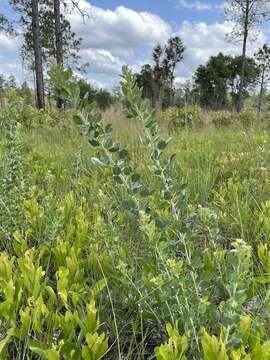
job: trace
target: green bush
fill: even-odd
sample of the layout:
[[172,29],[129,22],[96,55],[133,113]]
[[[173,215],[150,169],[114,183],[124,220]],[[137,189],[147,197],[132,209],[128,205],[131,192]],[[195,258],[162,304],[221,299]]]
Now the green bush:
[[233,121],[233,115],[231,112],[227,111],[216,111],[210,113],[211,121],[216,127],[220,127],[227,126],[231,125]]
[[256,112],[252,111],[244,111],[238,114],[235,114],[234,118],[234,122],[238,123],[239,124],[244,127],[249,127],[256,123],[257,119],[258,120]]
[[56,126],[59,122],[59,114],[58,110],[46,111],[48,110],[39,110],[25,103],[23,98],[18,95],[15,91],[10,91],[6,97],[4,106],[0,110],[0,126],[6,126],[7,112],[8,114],[10,107],[17,111],[15,111],[16,121],[21,124],[24,128],[29,129],[38,128],[46,126]]
[[270,127],[270,112],[268,111],[266,112],[264,112],[259,115],[258,120],[258,121],[263,129],[267,129],[267,131]]
[[29,129],[34,128],[38,128],[43,127],[47,125],[52,127],[57,125],[58,123],[59,125],[59,112],[56,110],[48,112],[49,111],[43,110],[39,110],[29,105],[25,105],[21,110],[20,121],[21,123],[24,127]]
[[167,110],[162,113],[161,120],[167,123],[169,129],[174,130],[181,129],[186,127],[193,128],[201,126],[203,122],[203,115],[202,111],[200,107],[196,105],[189,105],[181,108],[175,107],[168,108]]
[[217,111],[215,112],[211,112],[210,115],[212,123],[217,127],[221,127],[233,125],[239,125],[245,127],[250,127],[254,124],[255,124],[258,119],[256,113],[253,111],[244,111],[240,113],[231,112],[227,111]]

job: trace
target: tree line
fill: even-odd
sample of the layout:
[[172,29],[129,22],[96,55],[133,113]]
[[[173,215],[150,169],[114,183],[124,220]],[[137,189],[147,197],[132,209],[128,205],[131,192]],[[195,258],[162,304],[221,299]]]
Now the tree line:
[[[262,101],[269,75],[269,48],[266,43],[253,58],[247,57],[248,41],[254,40],[256,33],[263,22],[268,20],[270,16],[270,2],[266,0],[225,0],[225,16],[233,25],[232,31],[228,35],[228,40],[237,40],[241,42],[242,52],[240,56],[229,56],[221,53],[210,58],[206,65],[199,66],[194,75],[192,85],[186,86],[187,97],[191,97],[205,107],[217,109],[226,108],[229,104],[238,111],[242,110],[244,98],[248,95],[250,88],[259,84],[259,92],[258,111],[261,111]],[[10,6],[19,14],[18,27],[23,30],[23,43],[21,47],[21,55],[24,65],[33,72],[35,87],[37,109],[45,109],[45,89],[44,74],[53,58],[59,66],[71,67],[82,71],[83,67],[79,68],[79,51],[82,39],[73,32],[66,12],[76,8],[80,12],[82,17],[89,16],[79,6],[79,0],[9,0]],[[153,107],[167,107],[176,103],[177,91],[175,84],[175,76],[176,68],[183,58],[186,48],[179,36],[175,36],[170,38],[164,46],[158,45],[152,50],[152,64],[145,64],[137,75],[137,81],[143,92],[143,96],[151,101]],[[11,25],[11,20],[0,14],[0,30],[16,34],[17,28]],[[58,109],[64,108],[64,100],[58,97],[56,101]],[[86,84],[80,84],[85,88]]]
[[[186,82],[180,89],[171,85],[171,78],[172,74],[167,79],[164,75],[162,82],[158,87],[159,91],[158,96],[156,92],[156,67],[149,64],[143,65],[140,72],[137,75],[137,81],[143,92],[143,97],[149,99],[154,105],[157,98],[160,106],[164,109],[170,106],[177,106],[189,103],[196,103],[204,108],[212,110],[237,110],[241,82],[242,64],[242,56],[237,56],[225,55],[221,52],[215,56],[212,56],[205,65],[200,65],[196,70],[191,81]],[[242,86],[242,99],[246,98],[258,88],[259,93],[257,107],[258,113],[261,112],[263,100],[270,76],[270,47],[265,43],[262,48],[252,57],[246,57],[245,64],[244,80]]]
[[[250,91],[259,85],[258,112],[261,111],[263,98],[269,78],[270,66],[270,49],[266,43],[253,57],[247,57],[248,40],[255,40],[260,25],[270,17],[270,2],[265,0],[226,0],[225,5],[225,15],[227,20],[234,24],[232,31],[228,35],[228,41],[238,40],[242,45],[242,54],[238,56],[225,55],[221,53],[210,58],[206,65],[200,65],[195,72],[192,81],[185,84],[183,91],[187,102],[190,100],[199,104],[203,107],[210,109],[227,109],[241,111],[243,106],[243,100],[248,96]],[[143,96],[148,98],[155,106],[160,105],[164,108],[173,105],[177,105],[179,90],[173,87],[174,73],[177,64],[183,59],[185,48],[182,41],[178,36],[170,39],[165,47],[157,46],[152,53],[152,64],[144,64],[137,76],[137,82],[143,90]]]

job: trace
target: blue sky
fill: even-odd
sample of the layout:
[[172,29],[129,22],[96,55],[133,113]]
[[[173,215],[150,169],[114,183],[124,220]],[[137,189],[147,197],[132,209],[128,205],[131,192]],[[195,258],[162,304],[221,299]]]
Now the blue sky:
[[[172,24],[179,24],[184,20],[199,21],[203,20],[210,23],[215,21],[219,21],[222,19],[223,15],[221,7],[224,2],[219,0],[197,1],[188,0],[182,2],[178,0],[109,0],[95,0],[90,2],[94,5],[113,10],[118,6],[123,5],[137,11],[144,11],[153,12]],[[200,6],[206,10],[202,9],[198,10]],[[212,11],[209,11],[209,7],[211,7]]]
[[[183,39],[186,49],[183,60],[177,68],[177,82],[183,82],[191,78],[197,66],[206,62],[210,56],[215,55],[221,51],[227,54],[239,54],[241,47],[235,43],[230,43],[225,40],[226,35],[232,28],[232,24],[225,21],[223,14],[224,0],[80,0],[80,5],[88,14],[84,24],[79,13],[74,11],[67,15],[74,31],[83,39],[82,47],[80,52],[82,63],[89,62],[90,64],[86,75],[87,79],[95,85],[112,89],[118,82],[122,64],[128,64],[136,71],[140,70],[141,65],[151,61],[151,50],[157,43],[164,44],[170,36],[177,35]],[[12,38],[0,32],[0,72],[7,76],[12,74],[20,81],[26,79],[31,81],[33,75],[21,66],[19,51],[22,41],[20,37]],[[253,54],[269,37],[269,23],[264,25],[255,43],[249,44],[249,54]],[[0,0],[0,12],[13,16],[8,4],[8,0]]]

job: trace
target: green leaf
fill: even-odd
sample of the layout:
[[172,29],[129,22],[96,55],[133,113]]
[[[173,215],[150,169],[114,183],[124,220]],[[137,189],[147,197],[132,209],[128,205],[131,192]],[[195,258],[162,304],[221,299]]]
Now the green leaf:
[[140,175],[136,173],[135,173],[131,176],[131,180],[134,182],[138,182],[140,179]]
[[100,160],[103,164],[107,166],[108,165],[110,164],[110,160],[108,156],[106,154],[102,154],[104,155],[101,155]]
[[175,153],[171,155],[170,159],[170,163],[174,162],[176,159],[177,155]]
[[128,151],[129,150],[123,149],[119,152],[119,157],[120,159],[124,159],[128,157],[129,154]]
[[0,355],[4,349],[9,342],[10,342],[11,338],[10,334],[9,336],[8,334],[5,338],[0,341]]
[[162,150],[166,148],[167,146],[167,142],[164,140],[162,140],[158,142],[158,146],[157,144],[159,150]]
[[90,145],[94,147],[98,147],[100,145],[98,141],[94,139],[90,139],[92,140],[89,140]]
[[161,154],[160,151],[156,149],[155,151],[154,149],[154,151],[151,156],[152,156],[153,159],[158,160]]
[[164,150],[167,146],[171,140],[171,138],[166,139],[168,140],[160,140],[158,144],[158,146],[157,144],[159,150]]
[[107,133],[111,133],[113,129],[113,125],[110,123],[106,125],[105,128],[105,132]]
[[115,152],[119,151],[120,147],[120,143],[113,143],[113,144],[109,149],[109,151],[113,153],[114,152]]
[[121,173],[121,168],[117,166],[114,166],[113,169],[113,174],[116,175],[120,175]]
[[48,345],[41,342],[42,341],[34,340],[29,340],[29,341],[28,345],[30,350],[36,354],[37,354],[42,357],[46,359],[47,358],[46,353],[48,352],[49,348],[49,346]]
[[110,149],[113,145],[113,143],[112,139],[107,139],[105,143],[105,145],[106,149]]
[[94,298],[107,286],[107,282],[106,278],[104,278],[96,282],[94,286],[93,286],[91,290],[92,290],[92,295]]
[[99,123],[102,121],[102,115],[99,113],[98,112],[95,116],[95,120],[98,124]]
[[99,159],[95,157],[92,157],[91,160],[94,165],[99,166],[105,166],[106,164]]
[[151,127],[154,122],[152,115],[153,114],[149,115],[145,120],[145,124],[144,122],[146,128],[147,128]]
[[124,168],[123,173],[126,175],[130,175],[132,173],[133,169],[129,166],[128,166]]
[[77,113],[73,115],[73,119],[74,123],[78,125],[82,125],[84,124],[84,120],[81,114]]

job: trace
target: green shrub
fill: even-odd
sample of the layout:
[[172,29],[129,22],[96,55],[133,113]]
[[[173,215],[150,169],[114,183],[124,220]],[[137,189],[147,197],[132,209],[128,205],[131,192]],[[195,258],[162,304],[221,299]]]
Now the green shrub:
[[43,110],[39,110],[29,105],[25,105],[21,110],[20,122],[25,128],[30,129],[43,127],[47,125],[50,126],[56,126],[59,122],[59,112],[56,110],[48,112],[49,111]]
[[256,112],[252,111],[244,111],[238,114],[235,114],[234,118],[234,122],[238,123],[239,124],[244,127],[249,127],[255,124],[258,119],[257,120],[257,116]]
[[233,125],[239,125],[245,127],[250,127],[254,124],[255,124],[257,120],[257,116],[255,112],[253,111],[244,111],[240,113],[231,112],[227,111],[218,111],[214,112],[211,112],[210,115],[212,123],[217,127],[221,127]]
[[22,98],[15,92],[9,92],[6,98],[5,105],[0,110],[0,126],[5,127],[7,126],[6,121],[8,112],[11,107],[15,110],[16,121],[21,124],[24,128],[29,129],[38,128],[46,126],[56,126],[59,122],[59,114],[58,110],[46,111],[48,110],[39,110],[31,106],[26,104]]
[[233,115],[231,112],[227,111],[216,111],[210,113],[212,123],[217,127],[219,127],[228,126],[232,124],[233,120]]
[[161,120],[167,123],[169,129],[174,130],[181,129],[187,127],[194,128],[202,125],[203,121],[203,116],[202,111],[200,107],[196,105],[189,105],[181,108],[175,107],[168,108],[165,112],[162,113]]

